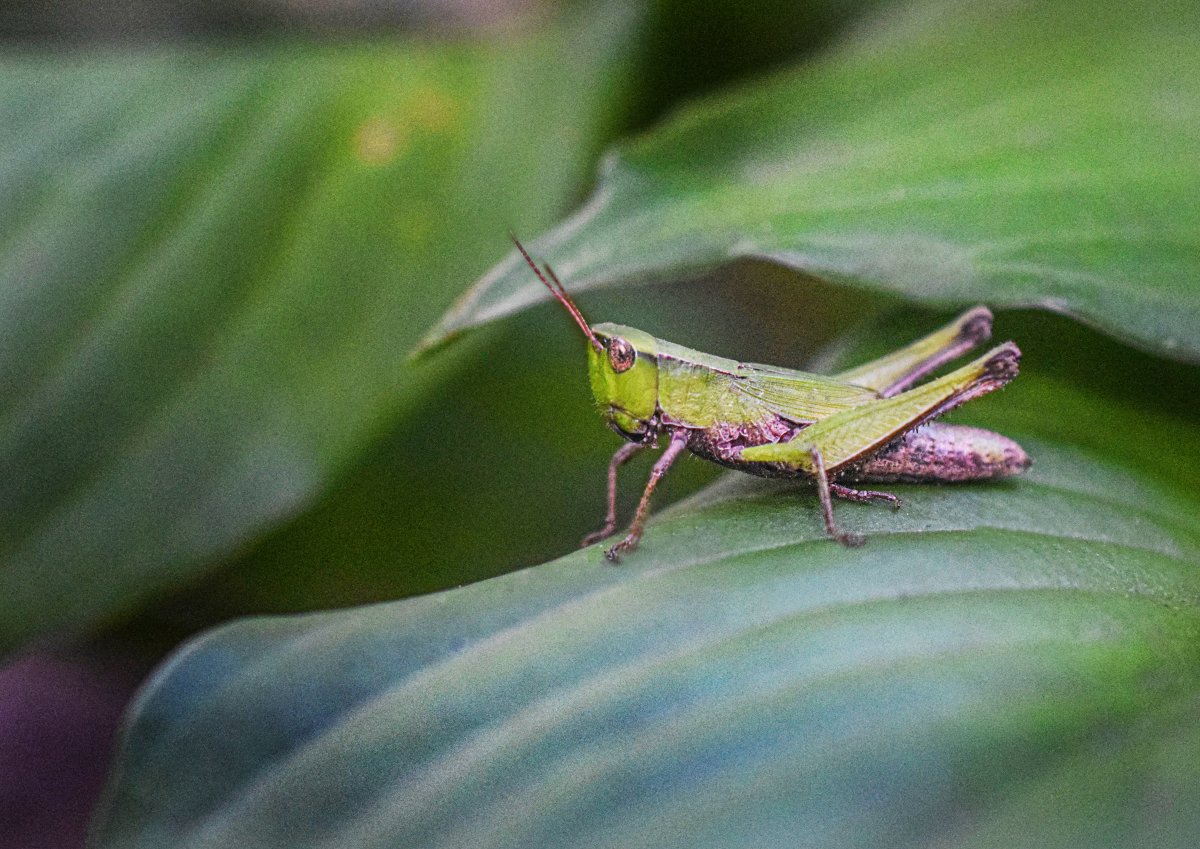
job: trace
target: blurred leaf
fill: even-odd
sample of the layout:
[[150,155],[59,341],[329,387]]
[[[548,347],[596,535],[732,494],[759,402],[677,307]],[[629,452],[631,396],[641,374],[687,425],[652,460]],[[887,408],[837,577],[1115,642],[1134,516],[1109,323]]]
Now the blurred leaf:
[[638,4],[610,1],[536,34],[494,44],[246,47],[28,56],[5,59],[0,106],[0,375],[4,388],[0,432],[0,652],[35,633],[88,626],[202,571],[307,504],[388,425],[470,357],[470,350],[416,367],[405,358],[420,333],[501,250],[503,231],[546,222],[574,191],[613,115],[641,14]]
[[[619,282],[663,280],[741,257],[768,258],[814,275],[941,306],[983,301],[996,305],[1036,305],[1074,315],[1132,343],[1187,360],[1200,360],[1200,86],[1200,5],[1168,0],[1132,5],[1114,0],[1021,0],[1004,4],[926,0],[872,21],[825,60],[685,109],[658,130],[623,147],[609,160],[596,193],[575,215],[532,245],[576,291]],[[523,308],[547,295],[512,254],[448,314],[423,344]]]
[[[991,485],[898,487],[905,509],[838,504],[842,524],[871,535],[866,546],[851,551],[825,539],[812,493],[733,474],[652,522],[641,549],[614,569],[595,547],[539,567],[440,594],[336,613],[243,621],[195,640],[158,673],[133,713],[98,827],[98,846],[522,846],[950,846],[1003,833],[1009,846],[1195,845],[1193,818],[1157,816],[1161,800],[1192,798],[1195,705],[1200,702],[1200,499],[1183,482],[1200,461],[1197,370],[1153,359],[1043,316],[1001,317],[999,333],[1029,342],[1025,372],[1007,391],[968,406],[971,420],[997,425],[1021,440],[1037,462],[1023,478]],[[1084,831],[1065,834],[1056,823],[1063,812],[1036,793],[1062,789]],[[1069,777],[1103,774],[1115,752],[1129,784],[1089,788]],[[1141,385],[1118,380],[1131,371],[1172,398],[1143,402]],[[888,333],[916,333],[914,322],[896,319]]]

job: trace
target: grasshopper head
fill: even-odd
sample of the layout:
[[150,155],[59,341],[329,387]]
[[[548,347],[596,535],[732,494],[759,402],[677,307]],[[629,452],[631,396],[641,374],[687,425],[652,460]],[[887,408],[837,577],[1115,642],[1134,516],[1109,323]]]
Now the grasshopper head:
[[658,392],[657,352],[655,339],[644,331],[613,324],[600,324],[593,329],[584,318],[550,267],[546,264],[544,273],[514,235],[512,240],[525,261],[541,281],[573,318],[589,341],[589,374],[593,393],[609,425],[628,440],[641,441],[650,431],[652,420],[657,410]]
[[639,441],[649,430],[658,405],[658,377],[656,341],[650,334],[634,328],[605,323],[594,326],[593,331],[600,344],[599,348],[589,348],[589,377],[594,396],[610,426],[627,439]]

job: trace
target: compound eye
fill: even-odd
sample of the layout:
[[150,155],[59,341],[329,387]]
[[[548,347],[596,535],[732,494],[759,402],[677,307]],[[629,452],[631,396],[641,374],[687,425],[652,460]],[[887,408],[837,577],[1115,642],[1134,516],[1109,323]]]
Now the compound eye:
[[636,359],[636,351],[629,342],[619,337],[614,337],[609,341],[608,350],[610,364],[614,372],[619,374],[626,371],[632,367]]

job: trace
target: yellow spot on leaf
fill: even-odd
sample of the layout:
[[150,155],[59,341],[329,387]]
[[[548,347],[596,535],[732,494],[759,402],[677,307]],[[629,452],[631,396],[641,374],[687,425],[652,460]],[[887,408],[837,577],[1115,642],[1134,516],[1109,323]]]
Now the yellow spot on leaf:
[[360,161],[367,165],[380,166],[390,162],[400,155],[407,141],[407,130],[393,119],[378,116],[369,119],[358,126],[354,134],[353,145],[355,154]]

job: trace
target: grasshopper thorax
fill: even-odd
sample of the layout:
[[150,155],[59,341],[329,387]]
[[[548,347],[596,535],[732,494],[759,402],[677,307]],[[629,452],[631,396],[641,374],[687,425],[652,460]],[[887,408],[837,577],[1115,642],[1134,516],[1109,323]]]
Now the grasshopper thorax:
[[593,394],[606,420],[612,428],[627,439],[640,441],[649,436],[658,406],[657,344],[654,337],[644,331],[619,325],[603,323],[592,328],[601,345],[599,349],[589,346],[589,375]]

